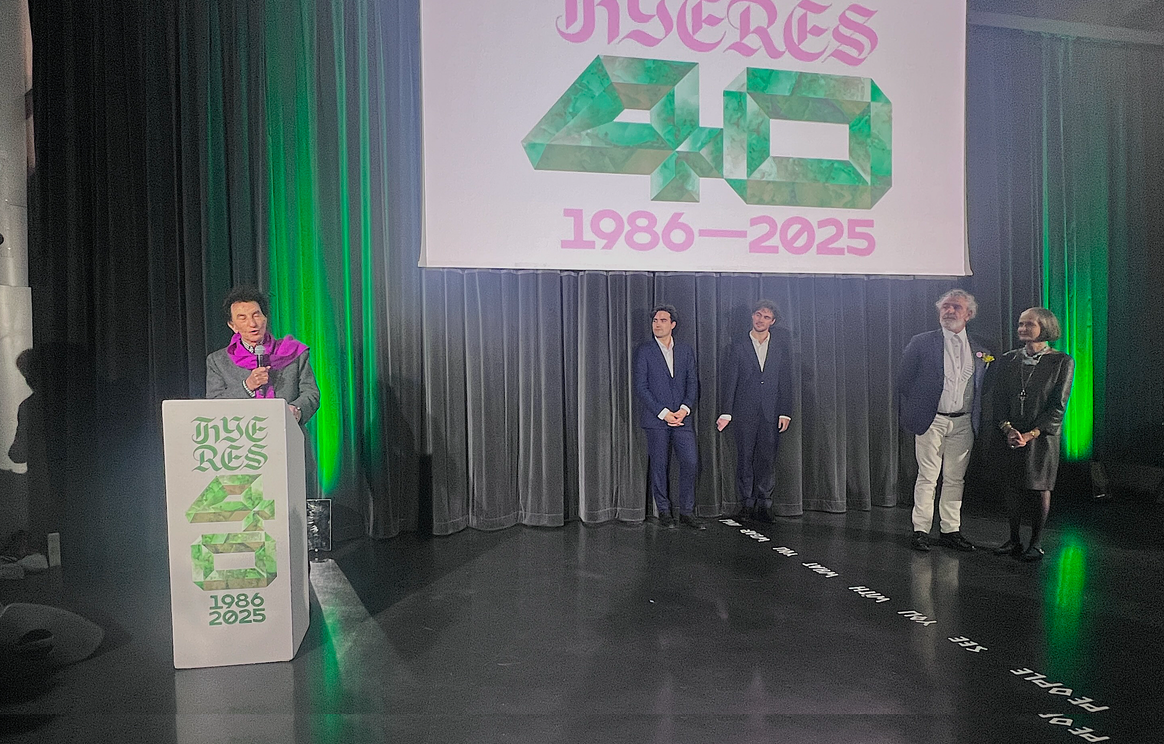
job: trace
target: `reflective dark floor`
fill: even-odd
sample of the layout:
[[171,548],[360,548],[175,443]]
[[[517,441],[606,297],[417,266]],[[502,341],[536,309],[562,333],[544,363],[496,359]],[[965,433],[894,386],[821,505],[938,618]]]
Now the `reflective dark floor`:
[[[0,586],[0,601],[52,601],[79,610],[107,628],[108,638],[98,656],[59,672],[40,694],[0,689],[0,732],[15,741],[188,742],[805,742],[1082,742],[1143,743],[1164,741],[1160,684],[1164,622],[1162,507],[1140,502],[1058,501],[1054,509],[1041,565],[939,548],[925,554],[909,550],[909,510],[885,509],[839,515],[816,513],[763,526],[709,520],[707,532],[663,530],[656,524],[473,532],[433,539],[412,536],[345,545],[326,563],[312,564],[312,627],[295,662],[177,672],[172,667],[166,581],[73,582],[57,573]],[[996,546],[1005,535],[1002,517],[994,513],[964,516],[963,534],[976,543]]]

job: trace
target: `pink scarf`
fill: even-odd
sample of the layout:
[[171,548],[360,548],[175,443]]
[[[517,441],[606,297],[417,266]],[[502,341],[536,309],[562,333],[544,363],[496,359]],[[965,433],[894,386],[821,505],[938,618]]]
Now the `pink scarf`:
[[[278,370],[288,366],[301,355],[308,351],[308,347],[299,342],[289,335],[276,342],[268,331],[259,344],[265,347],[269,366],[273,370]],[[255,369],[257,365],[257,356],[245,347],[239,334],[235,333],[227,347],[227,351],[230,358],[238,367],[245,369]],[[266,385],[264,391],[255,397],[275,398],[273,385]]]

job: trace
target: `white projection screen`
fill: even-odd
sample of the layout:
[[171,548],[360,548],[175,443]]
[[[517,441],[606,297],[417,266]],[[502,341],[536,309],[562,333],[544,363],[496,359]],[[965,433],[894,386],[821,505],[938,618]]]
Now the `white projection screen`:
[[968,274],[965,193],[965,0],[867,0],[831,3],[796,0],[421,0],[424,229],[420,266],[456,268],[744,272],[955,276]]

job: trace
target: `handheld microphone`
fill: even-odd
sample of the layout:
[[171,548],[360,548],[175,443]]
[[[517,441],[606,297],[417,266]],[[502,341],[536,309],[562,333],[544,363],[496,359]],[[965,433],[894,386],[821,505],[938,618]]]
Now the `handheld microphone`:
[[[255,350],[257,365],[257,367],[269,367],[269,359],[265,346],[261,344],[255,346]],[[265,395],[268,385],[264,384],[256,390],[256,394],[259,398]]]

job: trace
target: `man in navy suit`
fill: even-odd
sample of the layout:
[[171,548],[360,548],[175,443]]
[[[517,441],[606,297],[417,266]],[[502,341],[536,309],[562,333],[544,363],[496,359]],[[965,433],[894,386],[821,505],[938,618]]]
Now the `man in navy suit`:
[[987,365],[992,359],[986,346],[966,333],[965,326],[976,315],[977,305],[973,296],[964,290],[955,289],[945,293],[936,303],[942,328],[913,336],[905,349],[897,378],[896,390],[901,428],[914,434],[918,474],[914,489],[913,534],[911,545],[915,550],[928,552],[934,512],[936,483],[940,473],[943,481],[939,507],[940,545],[968,552],[975,547],[960,534],[960,513],[965,475],[971,450],[981,417],[982,385]]
[[[707,529],[694,515],[694,490],[698,464],[696,441],[691,414],[698,396],[698,382],[694,351],[690,346],[674,339],[673,334],[678,318],[675,308],[669,305],[657,305],[652,312],[652,331],[654,338],[639,345],[634,352],[634,383],[640,409],[640,424],[645,431],[648,447],[651,492],[658,510],[660,525],[673,529],[677,523],[695,529]],[[680,467],[678,497],[674,504],[668,495],[668,472],[672,448],[678,457]]]
[[753,307],[751,331],[746,338],[733,344],[726,363],[721,414],[716,423],[721,432],[730,424],[735,435],[737,454],[736,482],[740,505],[735,517],[771,523],[771,499],[775,484],[775,458],[780,434],[788,429],[791,421],[791,367],[789,334],[786,330],[773,328],[779,317],[774,302],[760,299]]

